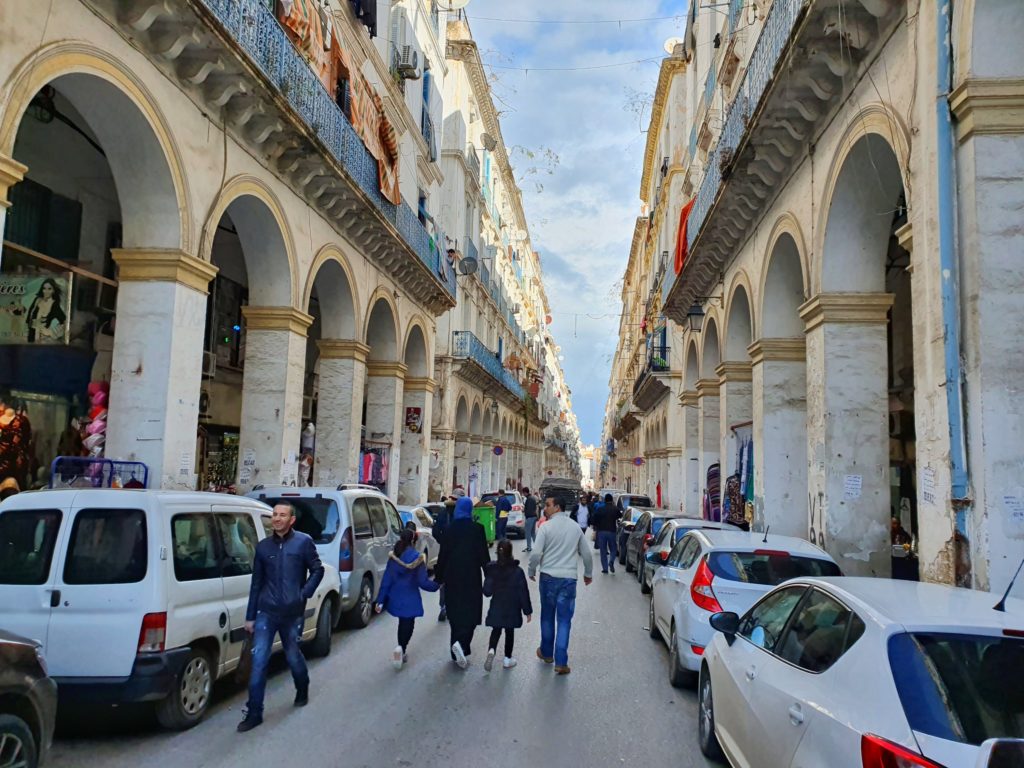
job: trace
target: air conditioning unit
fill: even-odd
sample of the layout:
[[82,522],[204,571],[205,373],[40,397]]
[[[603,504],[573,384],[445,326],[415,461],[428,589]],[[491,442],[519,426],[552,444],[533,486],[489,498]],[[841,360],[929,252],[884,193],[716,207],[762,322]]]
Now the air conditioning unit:
[[422,74],[419,68],[419,53],[412,45],[405,45],[400,50],[400,57],[398,66],[398,70],[401,76],[406,79],[419,80]]
[[215,353],[207,351],[203,351],[202,372],[202,376],[207,379],[214,378],[216,371],[216,367],[217,359]]

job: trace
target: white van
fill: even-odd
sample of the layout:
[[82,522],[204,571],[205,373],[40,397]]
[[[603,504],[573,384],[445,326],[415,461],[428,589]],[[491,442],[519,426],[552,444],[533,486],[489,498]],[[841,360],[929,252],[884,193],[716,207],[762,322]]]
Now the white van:
[[[117,489],[66,489],[19,493],[0,504],[0,628],[40,641],[61,700],[102,703],[156,702],[157,717],[165,727],[182,729],[197,724],[209,705],[213,682],[238,667],[243,644],[253,556],[258,541],[268,535],[270,508],[247,498],[208,493]],[[311,655],[326,655],[330,650],[331,630],[341,606],[337,569],[325,564],[325,576],[307,607],[303,638]]]

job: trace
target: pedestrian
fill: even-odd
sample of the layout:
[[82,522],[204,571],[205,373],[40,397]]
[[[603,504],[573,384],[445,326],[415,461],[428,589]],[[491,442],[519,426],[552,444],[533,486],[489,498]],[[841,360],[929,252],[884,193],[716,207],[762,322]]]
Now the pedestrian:
[[503,668],[510,669],[517,665],[514,655],[514,631],[522,627],[524,614],[528,624],[532,619],[532,604],[526,577],[517,560],[513,559],[512,544],[508,539],[501,539],[496,546],[497,560],[486,566],[482,593],[491,598],[485,625],[492,629],[489,642],[489,648],[484,666],[486,671],[491,671],[501,634],[505,633]]
[[495,538],[499,540],[506,538],[506,529],[510,512],[512,508],[511,502],[506,494],[506,491],[502,488],[499,492],[495,505],[496,527]]
[[617,522],[623,516],[613,502],[611,494],[606,494],[604,503],[594,516],[594,525],[601,556],[602,573],[615,573],[615,560],[617,556],[617,545],[616,536]]
[[[443,539],[449,525],[453,518],[456,501],[455,496],[450,496],[442,499],[444,506],[443,510],[434,516],[434,524],[432,528],[432,535],[435,540],[440,543]],[[440,610],[438,616],[438,621],[443,622],[447,620],[445,593],[446,592],[443,583],[440,588],[439,595]]]
[[581,529],[563,510],[561,501],[555,496],[548,495],[545,501],[544,513],[548,521],[538,535],[535,549],[529,560],[530,580],[536,580],[536,571],[540,568],[541,642],[536,654],[545,663],[555,663],[555,673],[561,675],[569,675],[568,653],[571,624],[574,612],[578,573],[578,559],[583,561],[585,585],[591,585],[593,561]]
[[453,521],[449,525],[441,544],[440,552],[435,569],[435,579],[445,585],[445,603],[451,638],[451,658],[463,670],[468,666],[467,658],[471,653],[471,643],[476,627],[480,625],[483,617],[483,595],[482,590],[483,568],[490,560],[486,535],[484,527],[472,519],[473,505],[471,498],[463,497],[456,502]]
[[309,679],[307,667],[299,645],[303,627],[306,602],[311,598],[325,573],[312,537],[293,529],[296,519],[294,506],[280,502],[273,509],[271,519],[272,534],[258,543],[254,558],[245,627],[252,636],[252,666],[249,683],[249,696],[244,717],[236,729],[240,732],[248,731],[262,724],[267,670],[275,635],[279,635],[296,689],[294,706],[304,706],[308,703]]
[[524,550],[531,553],[533,541],[535,537],[537,520],[537,500],[528,487],[523,489],[524,497],[524,532],[526,545]]
[[580,500],[576,519],[585,536],[588,527],[590,511],[589,510],[589,496],[586,494],[582,494]]
[[415,533],[406,527],[402,532],[389,557],[377,600],[376,610],[378,614],[386,608],[388,612],[399,620],[397,637],[398,643],[391,656],[396,670],[400,670],[407,660],[407,648],[413,632],[416,618],[423,616],[424,612],[420,590],[433,592],[439,590],[439,585],[428,577],[425,557],[414,548]]

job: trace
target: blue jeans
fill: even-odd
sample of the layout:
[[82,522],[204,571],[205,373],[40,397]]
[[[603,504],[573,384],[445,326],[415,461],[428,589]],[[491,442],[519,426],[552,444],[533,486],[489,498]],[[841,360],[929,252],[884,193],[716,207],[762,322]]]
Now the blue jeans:
[[536,525],[537,521],[537,517],[530,517],[525,519],[524,525],[525,531],[526,549],[528,550],[532,549],[532,545],[535,538]]
[[612,571],[614,571],[614,566],[617,555],[617,546],[616,533],[607,531],[598,531],[597,538],[600,552],[602,567],[602,571],[607,572],[610,566]]
[[508,517],[502,518],[499,517],[496,521],[496,541],[506,538],[506,530],[508,521]]
[[280,634],[285,655],[297,690],[308,688],[309,682],[308,672],[305,660],[299,646],[304,620],[302,616],[286,618],[279,618],[261,612],[257,617],[251,643],[252,651],[252,668],[249,683],[249,699],[246,706],[249,713],[262,715],[267,676],[267,671],[275,635]]
[[547,658],[554,657],[556,666],[567,666],[570,631],[575,608],[577,580],[568,578],[557,578],[541,573],[539,587],[541,606],[541,654]]

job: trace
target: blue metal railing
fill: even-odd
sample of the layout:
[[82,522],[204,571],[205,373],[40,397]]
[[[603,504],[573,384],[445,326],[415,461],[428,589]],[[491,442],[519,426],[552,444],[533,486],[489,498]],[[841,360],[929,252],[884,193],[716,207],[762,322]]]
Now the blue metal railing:
[[479,261],[478,249],[472,239],[468,238],[465,241],[465,256],[472,259],[477,260],[478,265],[482,267],[483,266]]
[[481,260],[480,265],[480,278],[481,282],[485,287],[489,288],[491,283],[490,273],[488,269]]
[[728,30],[730,34],[734,33],[736,31],[740,16],[745,0],[730,0],[728,16]]
[[525,397],[525,390],[512,373],[505,369],[495,353],[488,349],[471,331],[455,331],[454,333],[453,356],[467,358],[472,360],[485,370],[495,380],[510,392],[519,398]]
[[383,197],[380,190],[377,160],[369,152],[342,111],[291,41],[263,0],[200,0],[229,34],[246,52],[254,63],[287,100],[296,113],[319,138],[330,154],[352,177],[382,215],[396,228],[413,252],[438,278],[452,298],[456,293],[456,274],[446,262],[446,256],[440,248],[432,248],[425,228],[408,204],[395,205]]

